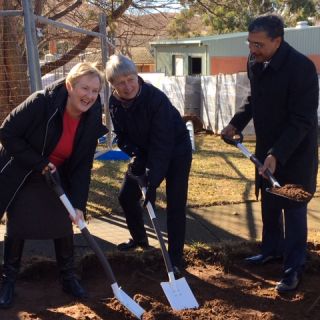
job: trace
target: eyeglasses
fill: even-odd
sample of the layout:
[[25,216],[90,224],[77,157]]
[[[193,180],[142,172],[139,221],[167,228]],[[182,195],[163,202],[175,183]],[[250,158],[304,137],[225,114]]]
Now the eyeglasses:
[[246,43],[249,47],[252,46],[257,49],[261,49],[265,46],[264,45],[263,43],[255,42],[251,42],[248,40],[247,39]]
[[131,85],[138,81],[138,76],[134,75],[130,76],[127,77],[127,78],[120,81],[118,81],[112,84],[114,86],[112,87],[119,88],[124,88],[128,85]]

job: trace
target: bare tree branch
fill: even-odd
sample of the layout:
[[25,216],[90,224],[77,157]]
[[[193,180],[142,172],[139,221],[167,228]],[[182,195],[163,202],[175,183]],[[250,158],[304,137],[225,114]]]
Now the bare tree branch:
[[[91,36],[87,35],[81,39],[77,45],[70,50],[59,59],[55,61],[46,63],[46,64],[41,67],[41,71],[42,75],[44,75],[62,66],[73,59],[75,55],[78,55],[80,51],[81,52],[87,48],[94,38],[95,37]],[[123,15],[125,11],[129,8],[133,1],[131,0],[125,0],[122,5],[119,6],[116,10],[112,12],[111,19],[114,20],[118,19],[119,17]],[[99,25],[97,25],[90,31],[98,32],[99,30]]]
[[63,17],[74,10],[82,5],[83,1],[81,0],[76,0],[73,4],[69,6],[64,10],[60,12],[59,13],[52,16],[49,16],[48,18],[55,21]]

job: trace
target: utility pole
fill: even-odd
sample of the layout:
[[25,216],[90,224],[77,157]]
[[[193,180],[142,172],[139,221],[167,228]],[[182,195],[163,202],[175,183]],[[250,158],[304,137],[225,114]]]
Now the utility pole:
[[[99,25],[99,31],[102,36],[100,37],[101,41],[102,66],[104,71],[105,71],[106,65],[109,55],[109,53],[107,41],[107,34],[106,32],[107,20],[106,16],[104,13],[100,14]],[[112,149],[112,141],[111,130],[112,124],[110,115],[109,110],[109,103],[108,105],[109,98],[109,94],[110,92],[108,83],[107,82],[103,88],[104,98],[104,105],[105,123],[109,131],[107,135],[107,146],[109,150]]]
[[27,0],[22,0],[25,32],[27,52],[28,67],[31,85],[31,92],[37,91],[42,89],[41,73],[39,59],[39,55],[37,43],[35,23],[34,15],[31,3],[31,1]]

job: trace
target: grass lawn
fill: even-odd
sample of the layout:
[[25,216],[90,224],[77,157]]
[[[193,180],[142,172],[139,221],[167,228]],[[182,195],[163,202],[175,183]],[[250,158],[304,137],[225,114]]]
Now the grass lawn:
[[[232,203],[236,203],[256,200],[254,188],[254,165],[236,147],[228,145],[221,140],[219,136],[207,134],[198,134],[196,137],[196,151],[193,156],[193,161],[190,175],[189,184],[188,207],[200,207]],[[127,161],[95,161],[92,174],[92,180],[88,205],[88,210],[91,215],[104,214],[120,211],[117,196],[127,165]],[[158,205],[165,208],[165,193],[164,184],[163,182],[158,191]],[[244,141],[244,145],[252,152],[254,152],[255,141]],[[318,187],[320,184],[320,178],[318,175]],[[320,195],[318,190],[316,196]]]

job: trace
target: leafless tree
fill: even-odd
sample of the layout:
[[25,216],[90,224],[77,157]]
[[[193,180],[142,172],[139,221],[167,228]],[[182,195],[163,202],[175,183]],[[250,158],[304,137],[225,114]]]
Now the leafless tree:
[[[165,27],[166,23],[157,24],[157,20],[165,18],[168,9],[179,5],[179,1],[171,0],[156,0],[152,1],[140,0],[112,0],[108,1],[96,0],[83,1],[79,0],[51,0],[45,1],[33,0],[34,14],[96,32],[99,32],[99,13],[104,12],[108,18],[106,27],[109,33],[115,37],[114,42],[119,46],[119,50],[127,53],[130,46],[142,44],[157,36],[160,30]],[[0,105],[9,107],[2,108],[1,112],[6,112],[20,103],[29,93],[28,78],[26,64],[26,54],[22,18],[0,17]],[[59,59],[54,61],[45,63],[41,68],[42,76],[65,64],[93,43],[94,36],[79,36],[63,30],[50,31],[50,26],[38,23],[37,27],[41,29],[44,37],[40,39],[38,45],[40,49],[46,48],[51,39],[67,39],[68,47]],[[21,0],[0,0],[0,10],[22,10]],[[139,17],[145,18],[149,13],[153,13],[148,20],[148,27]]]

